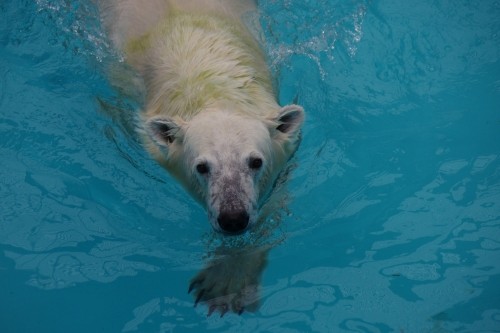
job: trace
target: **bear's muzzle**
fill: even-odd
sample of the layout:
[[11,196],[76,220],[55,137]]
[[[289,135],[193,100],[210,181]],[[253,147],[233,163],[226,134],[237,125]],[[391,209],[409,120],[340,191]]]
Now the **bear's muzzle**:
[[235,211],[222,211],[219,215],[217,219],[218,224],[222,231],[228,234],[234,235],[243,233],[246,229],[249,223],[249,215],[246,211],[242,210]]

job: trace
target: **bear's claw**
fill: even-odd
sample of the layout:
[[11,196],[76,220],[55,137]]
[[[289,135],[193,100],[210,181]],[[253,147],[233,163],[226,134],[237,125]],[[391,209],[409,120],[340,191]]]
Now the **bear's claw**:
[[190,284],[188,290],[188,294],[192,292],[196,287],[197,289],[197,286],[202,284],[203,283],[203,279],[199,279],[197,280],[193,280]]
[[202,298],[205,292],[205,289],[201,289],[197,295],[196,298],[194,305],[196,307]]

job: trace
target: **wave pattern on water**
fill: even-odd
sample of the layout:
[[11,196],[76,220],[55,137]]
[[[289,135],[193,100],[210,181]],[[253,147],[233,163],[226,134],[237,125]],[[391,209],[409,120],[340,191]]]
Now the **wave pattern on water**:
[[[142,102],[109,84],[105,66],[123,60],[110,49],[92,1],[6,1],[0,3],[0,47],[0,283],[0,330],[6,332],[23,330],[92,332],[98,327],[110,332],[183,331],[254,332],[258,331],[315,332],[496,332],[500,326],[500,132],[499,128],[500,8],[498,1],[413,2],[385,1],[258,1],[269,60],[279,88],[279,101],[286,103],[296,100],[308,111],[301,145],[292,162],[293,168],[286,186],[290,192],[277,211],[277,229],[263,282],[263,304],[256,315],[205,318],[206,309],[194,307],[185,287],[206,256],[224,240],[211,234],[204,211],[147,155],[134,137],[128,120]],[[241,240],[262,241],[253,234],[230,241],[228,246],[238,246]],[[112,307],[117,315],[103,317]]]

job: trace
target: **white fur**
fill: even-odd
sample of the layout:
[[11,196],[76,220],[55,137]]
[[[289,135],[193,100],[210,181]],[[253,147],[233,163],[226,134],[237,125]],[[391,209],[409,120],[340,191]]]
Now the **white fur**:
[[[196,199],[206,207],[212,226],[220,232],[221,212],[245,212],[249,217],[249,226],[255,222],[260,205],[272,189],[273,182],[296,147],[299,130],[303,120],[303,109],[293,104],[282,108],[277,103],[263,54],[258,44],[240,19],[242,14],[255,8],[255,1],[205,0],[147,0],[111,0],[103,3],[104,19],[114,42],[124,53],[127,60],[143,77],[147,92],[145,108],[140,117],[145,146],[155,159],[174,175]],[[262,166],[257,168],[251,166],[256,159],[262,160]],[[210,171],[200,173],[200,163]]]

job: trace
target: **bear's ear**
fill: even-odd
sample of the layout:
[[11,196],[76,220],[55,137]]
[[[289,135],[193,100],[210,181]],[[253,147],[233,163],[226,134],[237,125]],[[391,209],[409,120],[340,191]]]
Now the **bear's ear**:
[[182,128],[170,118],[166,117],[158,117],[150,119],[146,122],[145,127],[146,132],[155,143],[161,146],[166,147],[170,146],[173,142],[181,137],[182,133]]
[[281,110],[277,117],[274,121],[277,125],[275,128],[277,131],[285,134],[288,136],[293,136],[298,133],[303,122],[304,118],[304,111],[302,107],[294,104],[285,106]]

